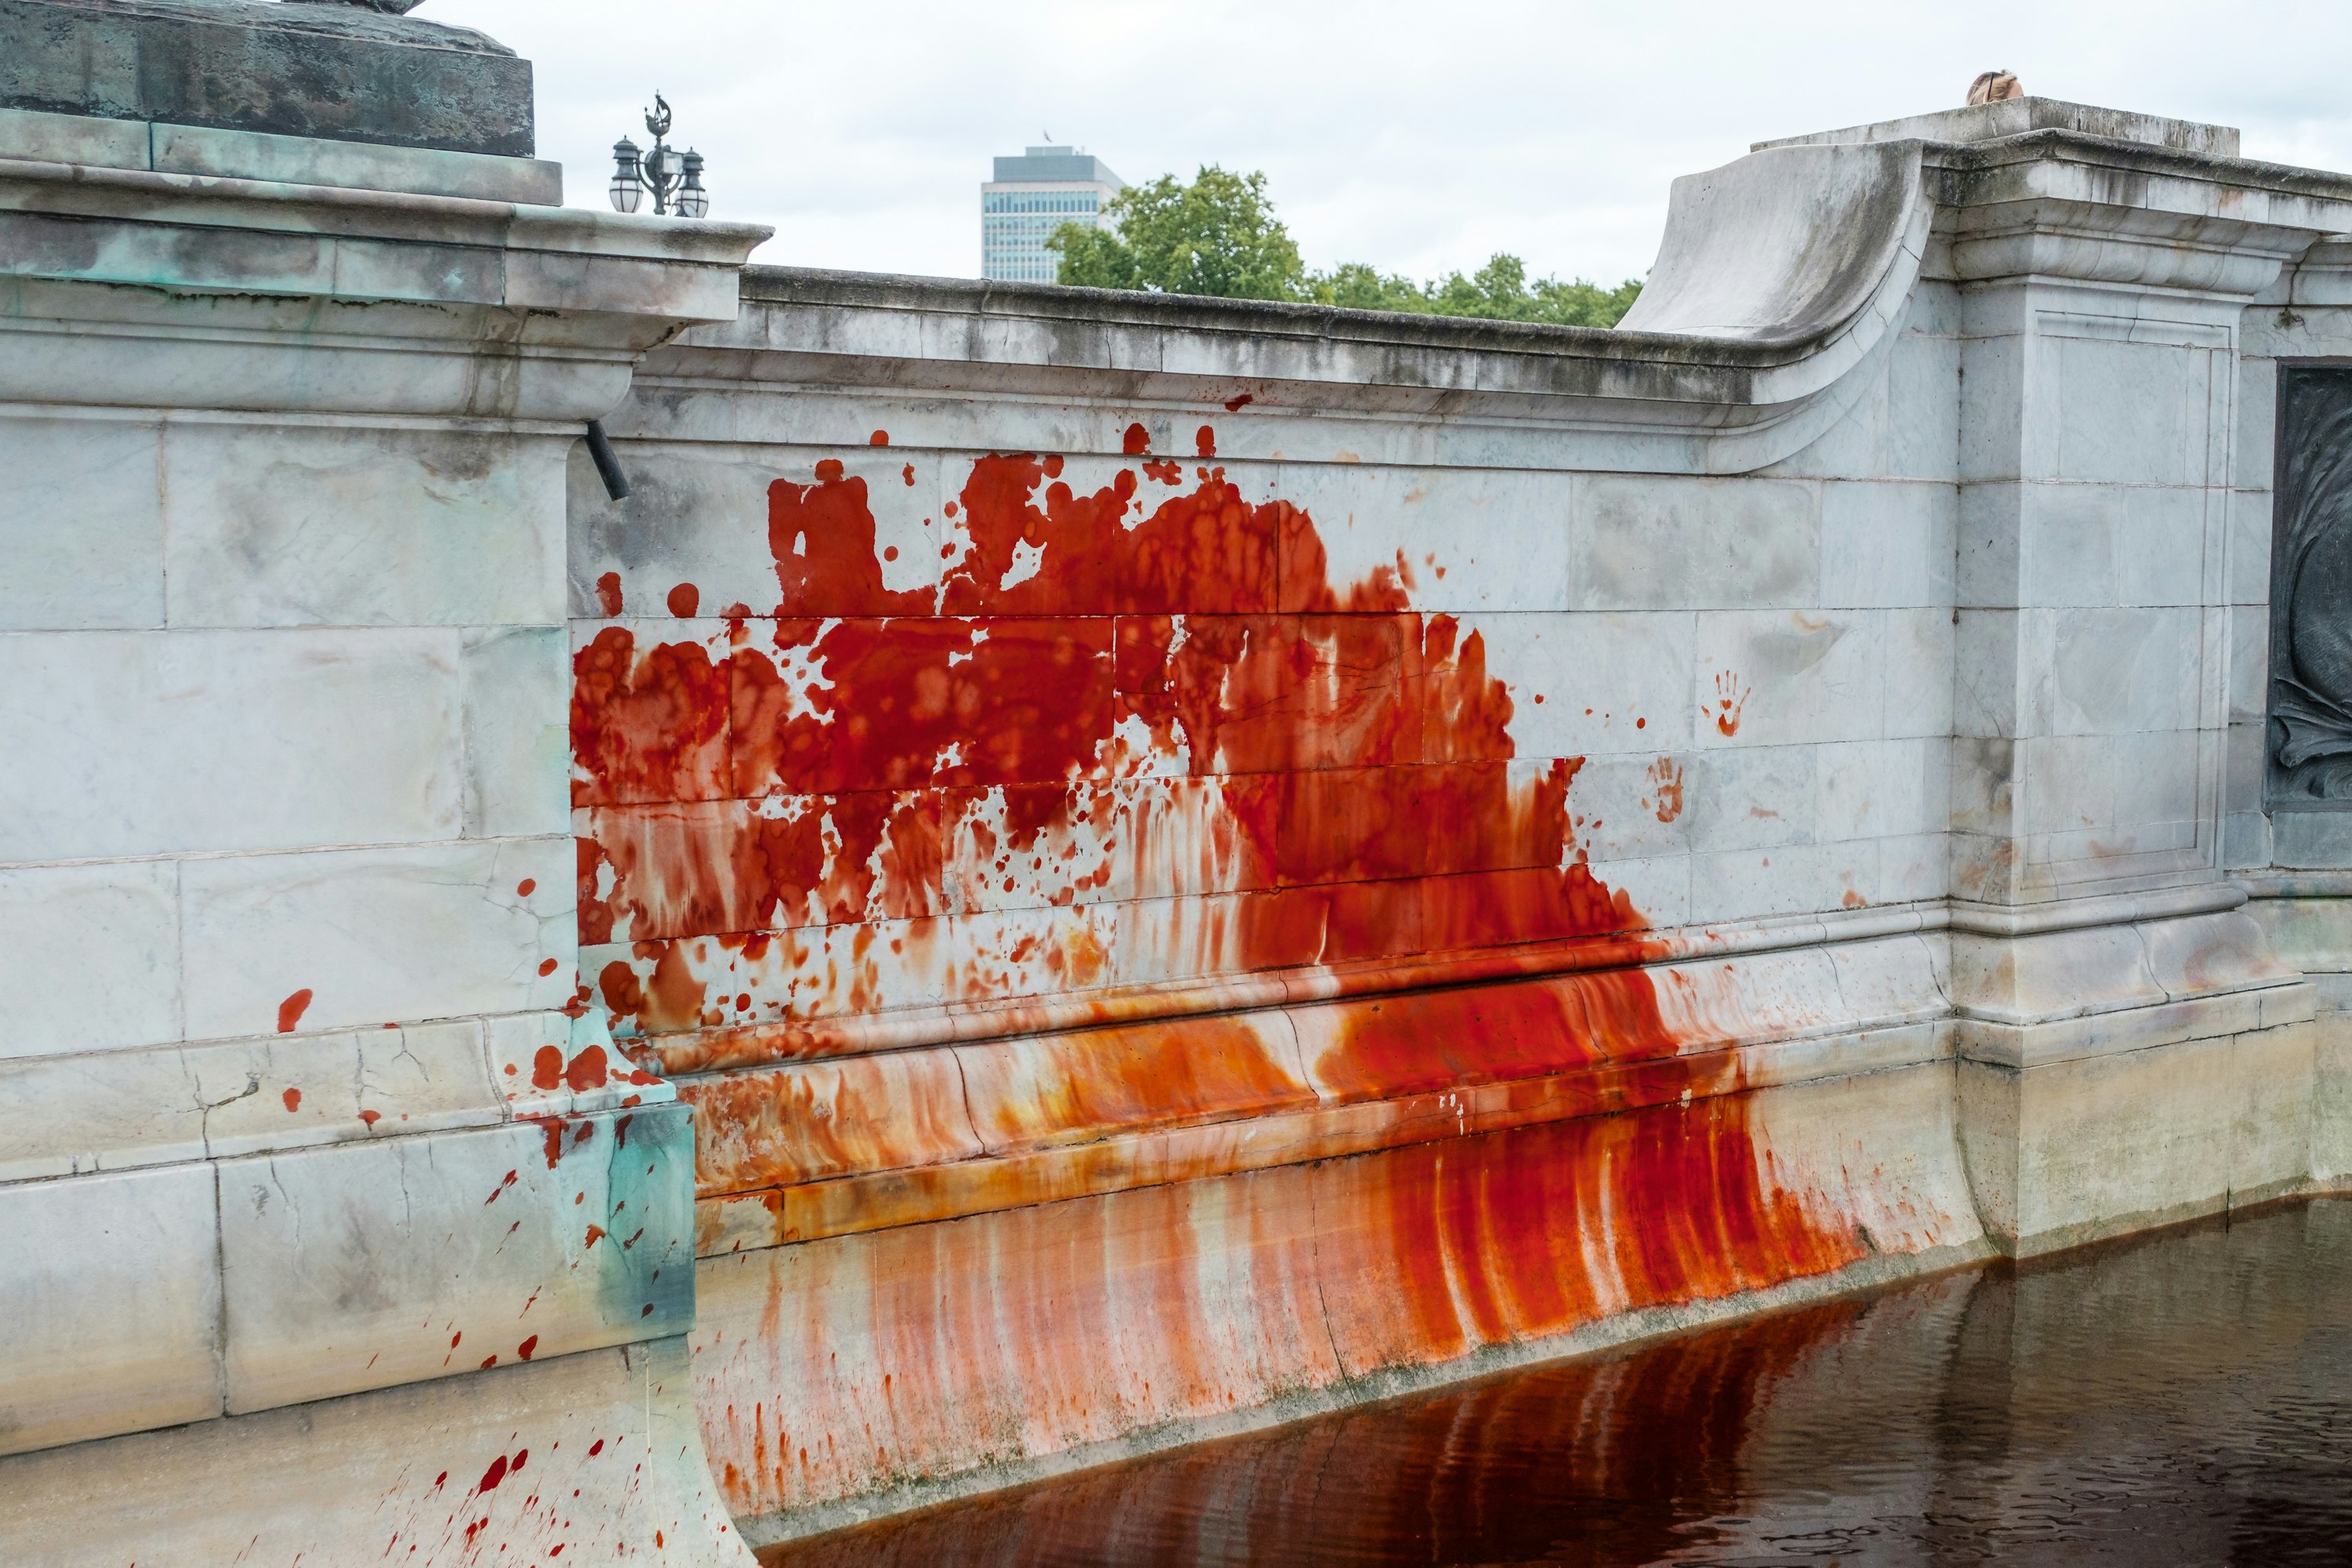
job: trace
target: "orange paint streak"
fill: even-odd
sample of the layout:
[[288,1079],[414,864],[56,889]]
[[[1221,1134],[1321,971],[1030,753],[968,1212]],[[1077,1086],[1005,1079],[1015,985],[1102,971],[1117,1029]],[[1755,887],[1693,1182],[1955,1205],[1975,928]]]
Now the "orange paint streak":
[[[1748,1125],[1748,1095],[1738,1094],[1423,1144],[1216,1181],[1153,1187],[763,1253],[776,1332],[747,1333],[755,1300],[706,1299],[697,1397],[730,1508],[761,1511],[855,1492],[890,1474],[969,1463],[1010,1420],[1043,1452],[1166,1421],[1197,1418],[1388,1367],[1453,1360],[1478,1347],[1558,1334],[1631,1309],[1714,1299],[1840,1268],[1863,1255],[1858,1238],[1771,1184]],[[861,1307],[854,1331],[798,1315],[795,1282],[816,1277]],[[1619,978],[1624,1007],[1643,1014],[1639,974]],[[864,1445],[828,1441],[841,1431],[866,1434]]]

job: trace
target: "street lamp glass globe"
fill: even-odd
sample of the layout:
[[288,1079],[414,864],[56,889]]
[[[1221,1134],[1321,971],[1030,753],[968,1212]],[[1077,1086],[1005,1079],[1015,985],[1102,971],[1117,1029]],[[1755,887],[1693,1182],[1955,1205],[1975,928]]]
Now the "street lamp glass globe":
[[632,141],[625,138],[614,145],[615,168],[607,192],[614,209],[623,213],[635,213],[640,207],[645,191],[645,184],[640,163],[639,150]]
[[710,197],[701,180],[705,161],[698,152],[689,149],[683,156],[682,182],[676,205],[679,216],[688,218],[701,218],[709,213]]

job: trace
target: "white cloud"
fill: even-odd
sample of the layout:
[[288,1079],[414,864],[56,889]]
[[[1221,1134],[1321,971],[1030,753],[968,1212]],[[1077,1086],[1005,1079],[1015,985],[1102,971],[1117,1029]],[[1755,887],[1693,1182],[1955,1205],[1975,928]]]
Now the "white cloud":
[[1130,180],[1211,162],[1266,171],[1278,205],[1312,266],[1355,260],[1423,276],[1516,250],[1535,271],[1615,279],[1648,268],[1673,176],[1736,158],[1751,141],[1957,105],[1977,70],[2006,66],[2038,94],[2242,126],[2248,156],[2341,168],[2352,165],[2352,121],[2339,77],[2352,48],[2352,8],[2336,0],[1639,0],[1605,5],[1528,0],[1296,5],[1272,0],[1013,0],[787,5],[773,0],[430,0],[420,17],[483,29],[536,62],[541,154],[562,161],[572,203],[601,205],[613,141],[642,131],[639,111],[659,88],[677,110],[677,140],[707,154],[716,216],[774,225],[761,262],[957,276],[978,271],[978,187],[994,153],[1014,152],[1045,130],[1088,147]]

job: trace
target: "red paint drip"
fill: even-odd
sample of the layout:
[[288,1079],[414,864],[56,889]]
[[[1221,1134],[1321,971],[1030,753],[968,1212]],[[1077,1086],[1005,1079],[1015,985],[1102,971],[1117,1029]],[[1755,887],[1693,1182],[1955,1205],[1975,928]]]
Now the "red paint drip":
[[496,1489],[501,1483],[509,1471],[509,1460],[502,1455],[491,1462],[475,1489],[477,1493],[484,1493]]
[[290,1033],[296,1029],[313,998],[313,991],[307,987],[292,993],[279,1005],[278,1012],[278,1033]]

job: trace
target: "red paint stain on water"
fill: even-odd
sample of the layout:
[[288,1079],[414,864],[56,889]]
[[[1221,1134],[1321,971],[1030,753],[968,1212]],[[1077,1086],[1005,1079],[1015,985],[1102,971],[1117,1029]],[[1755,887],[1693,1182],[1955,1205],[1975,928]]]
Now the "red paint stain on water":
[[306,987],[290,994],[278,1006],[277,1019],[278,1033],[290,1033],[296,1029],[313,998],[313,990]]

